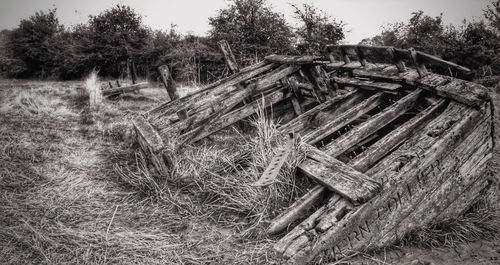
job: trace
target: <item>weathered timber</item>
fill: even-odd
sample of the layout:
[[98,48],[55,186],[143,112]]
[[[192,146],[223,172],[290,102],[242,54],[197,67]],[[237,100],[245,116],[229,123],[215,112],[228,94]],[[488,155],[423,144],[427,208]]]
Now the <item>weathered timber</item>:
[[347,99],[351,97],[356,94],[356,91],[352,91],[345,94],[336,96],[337,97],[332,98],[321,104],[313,108],[280,127],[279,126],[279,130],[284,133],[291,132],[297,132],[306,127],[309,123],[320,112],[327,108],[333,106],[337,103]]
[[354,128],[334,141],[325,146],[326,153],[331,155],[336,154],[338,155],[348,150],[352,146],[366,137],[375,132],[413,107],[422,90],[418,89],[407,95],[386,109],[372,117],[372,118],[360,125]]
[[[256,100],[242,107],[224,115],[218,116],[218,120],[214,120],[210,124],[206,123],[205,124],[204,128],[199,131],[196,136],[191,139],[191,142],[195,142],[224,128],[257,112],[259,108],[259,104],[264,105],[263,107],[267,107],[271,105],[275,104],[285,99],[289,98],[290,94],[286,94],[282,91],[278,91],[264,97],[262,101]],[[241,98],[240,96],[235,96],[233,102],[237,104]],[[181,138],[191,134],[188,132]]]
[[237,88],[235,85],[243,81],[251,78],[277,67],[277,65],[269,64],[265,64],[264,66],[245,72],[241,72],[231,78],[226,82],[214,87],[209,87],[196,93],[180,98],[179,99],[161,104],[146,113],[149,116],[153,118],[158,118],[162,116],[166,116],[171,115],[182,109],[187,109],[197,105],[200,106],[204,104],[208,101],[214,101],[216,97],[230,92]]
[[402,87],[400,84],[392,83],[387,83],[370,81],[360,80],[352,78],[348,78],[336,77],[337,78],[333,78],[338,85],[343,86],[349,86],[363,89],[374,90],[390,91],[394,91]]
[[394,49],[393,47],[387,47],[386,50],[390,57],[394,62],[397,68],[400,73],[406,72],[406,66],[403,60],[395,54]]
[[426,89],[436,92],[438,95],[449,98],[470,106],[477,108],[479,108],[482,104],[490,99],[487,89],[482,85],[467,81],[463,80],[449,78],[433,74],[427,76],[418,80],[417,79],[417,83]]
[[344,216],[347,212],[351,211],[354,207],[350,202],[339,197],[338,199],[334,196],[328,200],[333,203],[331,207],[325,207],[325,213],[317,220],[319,221],[315,227],[315,231],[316,230],[320,232],[323,232],[329,229]]
[[281,55],[270,55],[265,57],[265,60],[273,63],[286,64],[300,64],[298,65],[307,64],[316,64],[320,62],[317,62],[323,58],[320,56],[301,56]]
[[140,89],[146,88],[148,87],[148,83],[147,82],[143,82],[133,85],[131,85],[119,87],[107,89],[102,90],[103,97],[104,96],[108,97],[111,96],[116,96],[125,93],[136,91]]
[[419,57],[417,57],[417,52],[412,48],[411,48],[408,50],[410,54],[410,58],[420,77],[424,77],[425,76],[429,73],[422,61],[421,61]]
[[313,92],[318,102],[321,103],[325,102],[326,98],[325,99],[325,94],[328,94],[328,89],[325,85],[325,83],[321,78],[320,80],[319,74],[316,69],[312,66],[305,66],[301,68],[303,72],[311,84],[312,84]]
[[307,149],[307,154],[308,158],[297,167],[305,174],[310,177],[323,184],[324,186],[350,200],[356,204],[362,203],[373,197],[380,190],[380,185],[369,177],[345,164],[320,151],[319,149],[310,146]]
[[389,133],[389,134],[385,136],[359,155],[354,158],[350,163],[352,163],[353,167],[360,169],[361,171],[365,171],[372,165],[385,156],[394,148],[398,146],[415,132],[418,128],[437,115],[440,110],[444,108],[447,100],[441,99],[413,118]]
[[239,72],[239,67],[234,55],[227,41],[226,40],[222,40],[218,42],[218,44],[223,54],[227,64],[230,70],[233,74]]
[[385,71],[377,71],[361,69],[355,69],[352,71],[353,75],[357,77],[368,78],[375,81],[392,82],[402,82],[403,78],[399,75],[396,73],[391,73],[384,68]]
[[133,120],[134,131],[135,130],[137,138],[142,150],[148,161],[152,163],[152,164],[156,170],[160,175],[164,175],[168,174],[168,168],[163,153],[164,144],[163,141],[156,131],[143,117],[140,116]]
[[378,93],[365,100],[361,103],[355,106],[331,120],[322,124],[317,128],[307,134],[303,136],[304,141],[314,145],[324,138],[340,129],[373,109],[383,103],[383,93]]
[[[374,228],[386,227],[387,217],[381,218],[381,214],[389,215],[390,222],[394,216],[405,216],[406,212],[401,212],[401,203],[409,204],[420,201],[412,199],[415,193],[408,189],[408,187],[416,187],[424,177],[428,180],[438,179],[435,174],[432,178],[427,174],[421,175],[425,172],[424,170],[436,168],[435,164],[451,150],[455,147],[460,140],[466,138],[479,114],[477,111],[472,111],[463,119],[458,122],[439,140],[429,149],[421,159],[415,159],[402,170],[398,175],[400,180],[395,185],[389,186],[378,196],[377,196],[368,203],[361,206],[357,209],[350,212],[333,227],[324,233],[316,237],[311,237],[308,245],[295,253],[290,258],[290,263],[302,264],[313,259],[317,255],[321,252],[327,249],[331,249],[336,253],[343,255],[351,254],[354,251],[360,251],[367,247],[381,235],[378,229],[374,231]],[[424,192],[420,192],[419,196],[425,195],[425,189]],[[459,159],[454,162],[459,164],[461,159]],[[469,144],[462,144],[463,147]]]
[[[171,101],[178,99],[180,97],[179,92],[178,92],[176,83],[173,78],[171,74],[170,70],[167,65],[162,65],[158,67],[158,72],[163,83],[166,89]],[[179,111],[177,114],[181,120],[187,118],[187,112],[183,110],[184,111]]]
[[268,234],[274,234],[280,232],[289,226],[293,222],[298,219],[317,203],[317,202],[326,195],[326,190],[322,185],[318,185],[309,191],[297,200],[278,216],[274,218],[270,225],[268,229]]
[[443,68],[448,68],[464,73],[469,73],[472,71],[471,70],[467,68],[454,63],[449,61],[446,61],[438,57],[424,53],[417,50],[416,54],[418,59],[422,62],[427,63],[433,65],[439,66]]

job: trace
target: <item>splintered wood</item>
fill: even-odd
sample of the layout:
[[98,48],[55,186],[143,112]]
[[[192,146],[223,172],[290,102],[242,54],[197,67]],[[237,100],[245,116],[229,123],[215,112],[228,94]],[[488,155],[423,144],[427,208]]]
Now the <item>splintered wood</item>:
[[[429,69],[443,68],[455,73],[468,74],[469,69],[421,52],[390,47],[344,45],[328,47],[330,63],[317,56],[294,56],[272,55],[260,63],[240,69],[226,42],[220,42],[232,75],[208,86],[196,93],[183,97],[177,97],[172,92],[172,101],[161,103],[134,121],[138,141],[151,165],[162,175],[168,175],[169,163],[163,145],[173,137],[184,143],[194,144],[241,120],[256,114],[261,109],[273,113],[280,133],[300,135],[306,156],[297,169],[298,176],[313,179],[317,184],[270,222],[268,233],[278,235],[275,249],[288,263],[301,264],[312,262],[319,256],[333,260],[367,250],[388,246],[412,231],[440,221],[455,217],[467,209],[489,186],[489,176],[486,164],[491,155],[494,142],[492,134],[492,104],[486,89],[481,85],[451,77],[431,73]],[[249,183],[263,189],[274,183],[292,148],[291,139],[286,145],[279,148],[260,178]],[[165,87],[172,88],[173,81],[165,76]],[[159,69],[167,74],[168,68]]]

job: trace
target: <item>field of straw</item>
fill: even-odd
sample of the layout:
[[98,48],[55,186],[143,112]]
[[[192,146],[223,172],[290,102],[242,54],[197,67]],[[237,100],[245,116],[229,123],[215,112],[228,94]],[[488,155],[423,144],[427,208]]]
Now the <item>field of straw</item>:
[[[303,158],[299,143],[295,144],[294,152],[279,177],[280,182],[267,188],[251,187],[251,183],[258,179],[273,155],[276,146],[285,141],[276,133],[276,125],[262,112],[251,120],[220,132],[201,143],[172,151],[173,170],[169,176],[157,176],[149,170],[135,140],[130,119],[168,97],[162,88],[146,89],[110,100],[101,98],[96,79],[85,82],[49,82],[0,80],[0,212],[0,264],[276,264],[280,262],[271,249],[278,238],[267,236],[265,232],[268,222],[313,184],[308,180],[294,175],[294,168]],[[365,253],[351,261],[375,264],[411,264],[416,259],[433,261],[437,264],[498,264],[500,257],[500,200],[497,183],[484,198],[461,218],[416,232],[398,245],[379,253]],[[497,144],[491,166],[495,172],[500,172],[500,150]],[[496,98],[496,118],[500,117],[500,98]],[[443,254],[438,256],[447,258],[440,263],[435,252]]]

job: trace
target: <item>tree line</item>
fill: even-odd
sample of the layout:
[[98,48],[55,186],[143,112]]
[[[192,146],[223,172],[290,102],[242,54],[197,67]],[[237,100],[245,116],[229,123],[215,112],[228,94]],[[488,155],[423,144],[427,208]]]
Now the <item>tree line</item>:
[[[210,29],[207,36],[185,35],[179,33],[173,25],[167,30],[153,30],[144,25],[141,16],[129,6],[118,5],[99,14],[90,16],[86,23],[67,28],[60,24],[55,10],[40,11],[29,17],[21,20],[17,28],[0,31],[0,71],[9,77],[24,78],[28,77],[66,79],[80,78],[96,68],[101,76],[119,77],[128,73],[132,64],[140,76],[157,79],[156,67],[163,64],[170,65],[175,79],[184,82],[204,83],[218,79],[229,73],[217,43],[221,39],[228,42],[242,67],[257,62],[270,53],[287,54],[322,54],[326,45],[339,43],[344,39],[346,31],[344,23],[329,16],[312,5],[294,6],[295,16],[300,23],[297,27],[290,26],[282,14],[274,11],[265,0],[232,0],[225,9],[219,10],[215,16],[209,18]],[[405,48],[412,47],[474,69],[475,78],[498,80],[490,77],[500,75],[500,0],[493,0],[484,10],[484,18],[477,21],[464,21],[461,26],[444,25],[441,15],[433,18],[420,11],[413,13],[409,21],[386,25],[380,35],[362,40],[361,44],[376,45],[388,45]]]

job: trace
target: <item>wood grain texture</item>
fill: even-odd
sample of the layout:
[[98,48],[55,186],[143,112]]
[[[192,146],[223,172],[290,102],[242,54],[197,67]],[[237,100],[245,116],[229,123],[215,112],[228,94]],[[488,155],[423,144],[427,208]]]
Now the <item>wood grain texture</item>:
[[313,64],[318,63],[316,62],[322,59],[322,57],[320,56],[302,56],[282,55],[270,55],[265,57],[265,60],[272,63],[287,64]]

